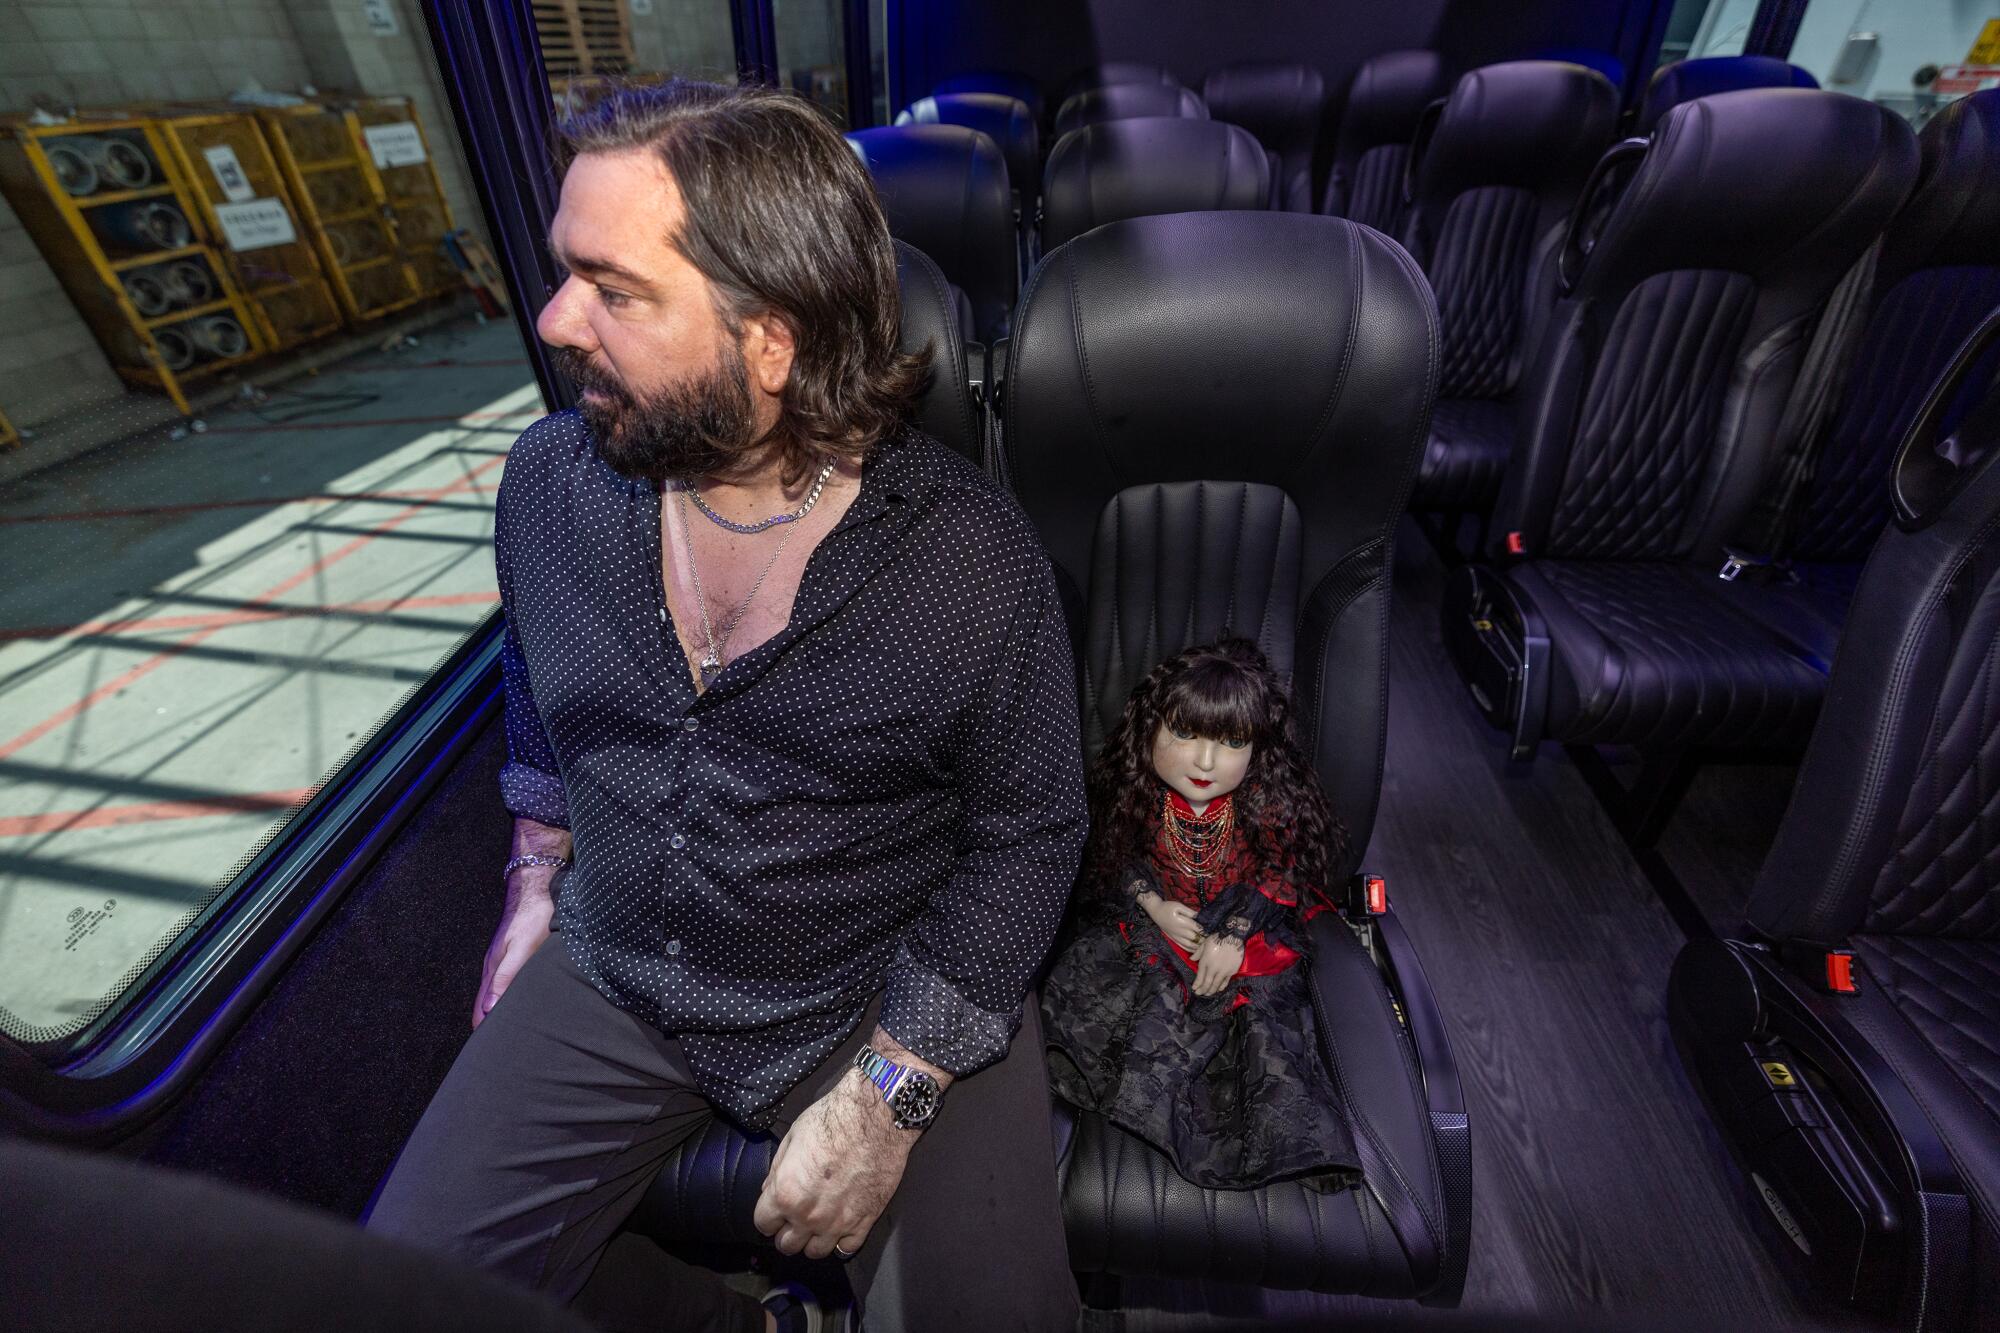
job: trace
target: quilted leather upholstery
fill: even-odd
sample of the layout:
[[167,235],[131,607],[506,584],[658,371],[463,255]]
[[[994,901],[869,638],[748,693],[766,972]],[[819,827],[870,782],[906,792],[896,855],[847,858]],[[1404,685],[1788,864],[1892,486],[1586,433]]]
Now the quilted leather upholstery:
[[1464,191],[1453,199],[1440,226],[1428,272],[1437,295],[1445,346],[1439,393],[1447,397],[1497,397],[1511,390],[1518,375],[1521,334],[1531,258],[1537,233],[1538,209],[1533,193],[1500,185]]
[[897,116],[894,125],[933,124],[959,125],[985,134],[998,145],[1006,162],[1011,189],[1025,198],[1033,199],[1038,191],[1041,165],[1039,127],[1026,102],[997,93],[967,93],[959,94],[937,94],[917,100]]
[[963,295],[946,282],[938,267],[919,251],[904,242],[895,241],[901,305],[900,349],[911,353],[929,347],[932,358],[931,377],[916,405],[915,422],[923,431],[976,463],[983,463],[982,434],[970,391],[965,339],[959,314]]
[[1431,431],[1420,469],[1417,490],[1426,504],[1447,510],[1474,510],[1488,507],[1497,492],[1512,447],[1515,429],[1512,405],[1487,398],[1440,398],[1434,406]]
[[1266,208],[1270,198],[1268,157],[1248,130],[1219,122],[1154,117],[1097,124],[1064,136],[1057,144],[1046,167],[1043,204],[1043,245],[1047,251],[1102,223],[1130,217],[1192,211]]
[[921,249],[973,303],[976,340],[989,342],[1007,335],[1017,286],[1016,246],[1011,197],[1004,157],[991,139],[977,131],[956,125],[916,125],[862,130],[846,136],[871,173],[892,235]]
[[1636,286],[1617,312],[1597,362],[1573,441],[1544,548],[1553,556],[1592,559],[1656,559],[1682,554],[1681,537],[1689,514],[1709,485],[1717,454],[1712,445],[1754,302],[1754,283],[1742,274],[1710,270],[1661,273]]
[[[1404,226],[1403,242],[1425,268],[1438,302],[1445,349],[1439,394],[1446,398],[1505,398],[1515,390],[1531,340],[1552,296],[1551,259],[1557,239],[1591,166],[1613,137],[1616,95],[1601,75],[1577,65],[1550,61],[1518,61],[1478,69],[1458,80],[1418,165],[1415,196]],[[1426,473],[1436,480],[1481,473],[1480,460],[1440,457]],[[1413,504],[1426,508],[1445,507],[1445,498],[1421,482]],[[1439,443],[1433,451],[1452,452],[1450,443]]]
[[1506,575],[1525,592],[1547,621],[1552,654],[1546,735],[1566,743],[1627,744],[1651,751],[1703,745],[1765,747],[1802,745],[1824,694],[1827,677],[1787,646],[1698,585],[1713,573],[1677,564],[1536,560],[1512,567]]
[[1667,111],[1676,105],[1699,98],[1748,88],[1769,87],[1818,88],[1818,82],[1808,71],[1777,58],[1765,56],[1717,56],[1675,62],[1660,67],[1653,75],[1634,122],[1632,134],[1649,135]]
[[1181,649],[1234,632],[1255,639],[1287,680],[1293,667],[1293,628],[1298,621],[1301,526],[1297,508],[1286,494],[1273,486],[1195,481],[1122,490],[1106,507],[1095,538],[1083,662],[1086,748],[1094,754],[1122,714],[1127,697],[1152,666]]
[[1989,1117],[2000,1127],[2000,941],[1862,934],[1850,940],[1868,972],[1888,998],[1961,1080]]
[[1088,126],[1110,121],[1147,117],[1173,117],[1210,120],[1210,111],[1198,94],[1176,85],[1163,83],[1127,83],[1095,88],[1075,94],[1063,102],[1057,113],[1053,131],[1058,141],[1066,134]]
[[1318,70],[1296,62],[1246,62],[1215,69],[1202,81],[1201,92],[1213,118],[1247,129],[1278,161],[1273,183],[1275,206],[1291,211],[1314,212],[1311,185],[1312,167],[1325,99],[1325,80]]
[[1354,75],[1340,116],[1333,161],[1321,210],[1398,236],[1403,224],[1402,182],[1410,144],[1426,106],[1447,94],[1451,86],[1441,57],[1432,50],[1391,50],[1364,61]]

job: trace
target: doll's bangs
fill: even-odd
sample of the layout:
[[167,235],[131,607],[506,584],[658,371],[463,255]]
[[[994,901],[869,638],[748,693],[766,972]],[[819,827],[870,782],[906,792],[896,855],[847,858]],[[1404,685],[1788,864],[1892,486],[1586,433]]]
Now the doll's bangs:
[[1161,706],[1163,721],[1178,730],[1211,739],[1260,742],[1268,711],[1259,679],[1226,661],[1212,659],[1193,664],[1170,683]]

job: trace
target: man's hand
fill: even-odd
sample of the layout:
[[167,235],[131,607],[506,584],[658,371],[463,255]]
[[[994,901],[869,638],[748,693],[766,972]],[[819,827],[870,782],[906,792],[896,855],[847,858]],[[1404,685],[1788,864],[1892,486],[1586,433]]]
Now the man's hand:
[[[502,918],[485,955],[482,977],[472,1013],[472,1025],[475,1030],[531,956],[551,937],[550,927],[554,913],[553,884],[557,869],[546,866],[525,866],[516,869],[507,879],[507,898]],[[567,859],[572,852],[569,832],[525,819],[516,819],[513,855],[544,855]]]
[[1197,996],[1213,996],[1223,991],[1234,978],[1242,966],[1245,952],[1243,942],[1228,934],[1215,934],[1207,937],[1195,957],[1198,971],[1192,989]]
[[[804,1252],[810,1259],[824,1259],[837,1248],[849,1256],[858,1252],[898,1187],[919,1131],[898,1129],[880,1091],[851,1068],[830,1091],[803,1112],[782,1139],[754,1209],[754,1223],[785,1254]],[[889,1058],[932,1074],[944,1088],[953,1076],[916,1058],[878,1028],[870,1044]]]
[[1138,902],[1162,933],[1183,949],[1192,953],[1201,939],[1201,931],[1197,924],[1195,910],[1184,904],[1150,892],[1139,895]]

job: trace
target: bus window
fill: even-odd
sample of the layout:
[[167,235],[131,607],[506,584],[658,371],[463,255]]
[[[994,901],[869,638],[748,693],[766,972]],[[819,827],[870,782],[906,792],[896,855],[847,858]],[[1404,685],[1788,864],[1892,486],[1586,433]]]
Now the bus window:
[[55,0],[23,11],[0,72],[0,612],[0,1037],[53,1059],[91,1037],[200,937],[247,899],[253,858],[281,856],[296,814],[386,738],[382,728],[497,611],[491,544],[493,499],[512,440],[546,409],[482,231],[482,215],[418,6],[403,0],[309,9],[241,0],[195,9]]
[[1758,5],[1758,0],[1676,0],[1661,47],[1659,64],[1665,65],[1683,59],[1742,54]]
[[536,28],[545,71],[560,107],[570,95],[582,96],[608,76],[646,81],[675,76],[722,82],[736,81],[736,62],[730,0],[630,0],[616,5],[584,0],[560,0],[535,5]]
[[848,92],[844,58],[844,0],[771,0],[780,83],[810,98],[840,125],[848,124]]
[[1954,0],[1812,0],[1803,17],[1788,59],[1812,73],[1825,88],[1874,100],[1922,124],[1944,103],[1982,88],[2000,86],[2000,22],[1991,6],[1968,5]]

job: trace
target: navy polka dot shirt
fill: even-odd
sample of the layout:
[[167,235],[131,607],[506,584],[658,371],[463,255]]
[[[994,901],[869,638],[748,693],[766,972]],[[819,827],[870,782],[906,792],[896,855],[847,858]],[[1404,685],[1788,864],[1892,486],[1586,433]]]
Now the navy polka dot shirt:
[[787,1092],[830,1054],[879,991],[883,1029],[918,1055],[953,1073],[968,1073],[1003,1055],[1074,886],[1086,825],[1073,658],[1049,562],[1013,500],[955,454],[914,431],[886,441],[865,464],[859,494],[806,566],[788,627],[729,664],[706,693],[697,696],[664,601],[658,493],[607,468],[576,413],[560,413],[532,425],[511,451],[498,501],[495,550],[507,631],[503,650],[509,759],[500,781],[511,812],[573,831],[574,867],[559,880],[556,923],[583,971],[607,998],[677,1036],[707,1098],[746,1126],[762,1129]]

